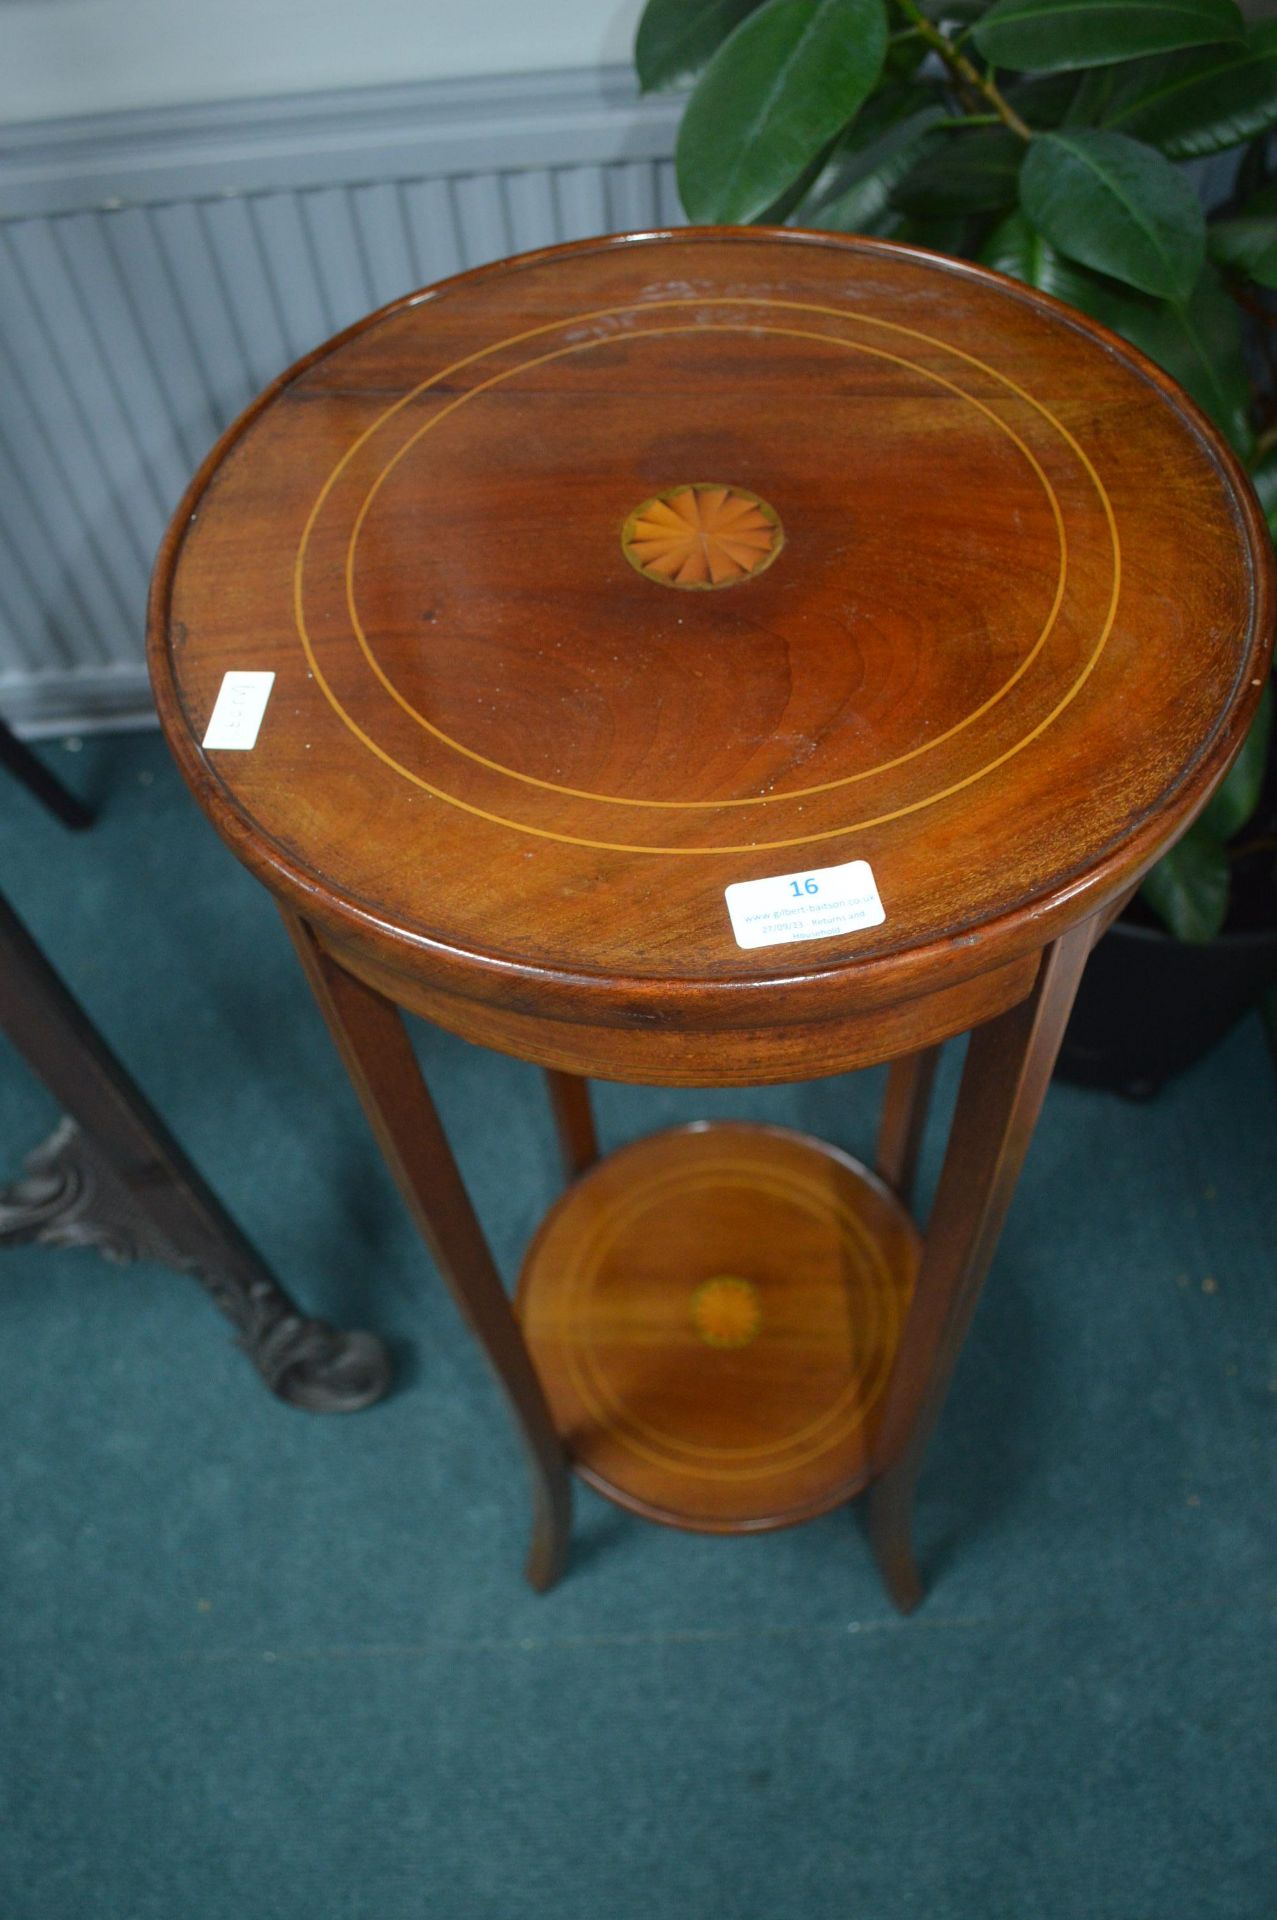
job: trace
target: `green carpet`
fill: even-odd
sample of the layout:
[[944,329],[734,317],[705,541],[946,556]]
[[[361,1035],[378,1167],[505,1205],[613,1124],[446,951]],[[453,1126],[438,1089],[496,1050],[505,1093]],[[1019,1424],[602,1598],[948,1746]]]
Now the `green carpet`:
[[[1269,1920],[1274,1911],[1277,1315],[1273,1244],[1277,1103],[1256,1020],[1147,1109],[1055,1086],[928,1466],[918,1528],[932,1592],[911,1622],[891,1613],[850,1515],[762,1539],[710,1540],[643,1525],[581,1491],[571,1574],[545,1599],[521,1583],[527,1512],[522,1467],[491,1385],[403,1217],[266,897],[225,852],[185,796],[155,735],[48,749],[49,762],[102,810],[90,835],[67,835],[10,785],[0,826],[0,885],[213,1184],[305,1307],[394,1340],[400,1381],[388,1403],[347,1420],[303,1415],[268,1398],[196,1285],[154,1267],[110,1268],[88,1253],[9,1252],[3,1266],[0,1917],[9,1920],[727,1920],[1058,1920]],[[421,1051],[506,1274],[558,1185],[537,1072],[423,1031]],[[868,1150],[880,1074],[749,1094],[599,1091],[608,1145],[698,1113],[768,1117]],[[7,1047],[0,1056],[0,1141],[9,1170],[52,1126],[52,1106]]]

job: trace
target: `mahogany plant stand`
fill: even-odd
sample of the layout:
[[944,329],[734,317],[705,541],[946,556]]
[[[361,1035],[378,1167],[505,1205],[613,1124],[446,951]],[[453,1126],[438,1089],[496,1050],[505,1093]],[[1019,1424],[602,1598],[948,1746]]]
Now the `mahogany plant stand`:
[[[378,313],[284,374],[214,449],[172,525],[152,588],[151,663],[161,717],[179,765],[219,832],[278,898],[302,964],[406,1203],[502,1387],[530,1465],[536,1514],[528,1578],[550,1586],[567,1555],[572,1469],[626,1508],[670,1525],[728,1533],[790,1524],[865,1495],[872,1544],[892,1599],[908,1610],[922,1594],[909,1528],[916,1479],[1006,1214],[1089,948],[1144,872],[1202,808],[1236,754],[1258,699],[1272,644],[1272,549],[1244,475],[1208,422],[1140,355],[1046,297],[972,266],[873,241],[782,232],[707,230],[587,242],[480,269]],[[402,1011],[543,1066],[570,1185],[533,1237],[513,1301],[503,1285],[405,1033]],[[891,1061],[875,1170],[787,1128],[704,1122],[597,1155],[588,1078],[701,1087],[774,1084]],[[924,1237],[909,1206],[938,1048],[963,1031],[971,1037],[938,1190]]]

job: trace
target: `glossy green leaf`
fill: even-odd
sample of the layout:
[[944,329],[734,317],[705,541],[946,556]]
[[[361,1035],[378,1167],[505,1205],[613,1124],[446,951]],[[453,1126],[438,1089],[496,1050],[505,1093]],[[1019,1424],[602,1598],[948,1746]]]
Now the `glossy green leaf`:
[[1187,298],[1201,270],[1205,247],[1205,222],[1192,184],[1163,156],[1123,135],[1106,131],[1071,130],[1042,135],[1031,142],[1020,176],[1020,204],[1032,224],[1062,253],[1149,293],[1166,298]]
[[939,118],[948,117],[950,110],[939,85],[915,80],[902,83],[886,81],[885,75],[851,123],[838,135],[826,166],[813,189],[813,197],[827,198],[859,169],[862,153],[915,114],[930,110]]
[[1083,69],[1146,55],[1242,38],[1243,19],[1233,0],[1001,0],[975,24],[972,35],[982,55],[996,66],[1043,72]]
[[1247,218],[1277,217],[1277,180],[1272,180],[1241,200],[1238,210],[1240,215]]
[[1240,313],[1213,270],[1207,268],[1188,303],[1178,304],[1124,299],[1108,323],[1172,375],[1223,431],[1236,452],[1245,459],[1254,441],[1250,418],[1250,387],[1243,355]]
[[1096,126],[1108,124],[1110,117],[1131,94],[1135,76],[1141,76],[1160,63],[1147,61],[1116,64],[1089,70],[1075,77],[1077,89],[1064,122],[1067,126]]
[[967,27],[988,10],[992,0],[920,0],[921,11],[936,24],[947,26]]
[[[1012,215],[996,228],[980,254],[984,263],[1041,288],[1110,327],[1173,376],[1218,424],[1244,458],[1253,439],[1249,421],[1249,386],[1243,356],[1241,321],[1235,302],[1228,296],[1213,268],[1206,268],[1190,300],[1181,307],[1151,299],[1059,255],[1021,214]],[[1277,525],[1277,455],[1272,462],[1272,492]]]
[[1069,114],[1079,90],[1090,76],[1067,72],[1014,78],[1002,87],[1002,91],[1008,102],[1028,125],[1038,131],[1050,130],[1064,123]]
[[1243,355],[1241,317],[1214,268],[1206,267],[1189,301],[1179,304],[1148,299],[1114,283],[1091,275],[1083,297],[1074,302],[1133,344],[1174,377],[1216,423],[1242,458],[1247,458],[1254,439],[1249,417],[1250,388]]
[[1158,148],[1173,160],[1200,157],[1238,146],[1277,125],[1277,20],[1267,20],[1250,27],[1244,45],[1218,47],[1204,53],[1179,54],[1106,73],[1110,97],[1090,116],[1095,123],[1119,130]]
[[933,251],[965,258],[971,257],[979,221],[959,215],[922,218],[899,216],[899,223],[889,236],[898,242],[928,249]]
[[916,77],[919,68],[930,56],[930,50],[920,34],[912,32],[897,32],[889,35],[887,51],[884,62],[883,82],[898,85],[907,83]]
[[1001,211],[1015,205],[1021,163],[1026,151],[1025,143],[1005,127],[952,131],[941,145],[919,158],[893,191],[892,202],[899,210],[918,218]]
[[1265,684],[1255,718],[1236,760],[1202,815],[1202,824],[1222,841],[1227,841],[1249,822],[1258,807],[1265,783],[1272,732],[1273,706],[1272,687],[1270,682]]
[[1272,181],[1244,200],[1235,216],[1212,223],[1208,229],[1208,246],[1212,256],[1223,265],[1268,286],[1277,284],[1277,183]]
[[684,205],[691,220],[715,223],[749,222],[773,205],[857,111],[879,79],[886,48],[887,30],[884,0],[766,0],[718,50],[695,89],[683,117],[676,152],[677,176]]
[[1175,936],[1187,942],[1203,943],[1221,931],[1227,911],[1230,887],[1228,859],[1221,840],[1200,821],[1153,868],[1142,883],[1141,896]]
[[980,254],[981,263],[1033,286],[1085,311],[1091,311],[1089,303],[1096,300],[1101,283],[1085,269],[1058,253],[1030,223],[1022,212],[1016,210],[1001,221],[988,238]]
[[804,223],[797,217],[797,209],[808,200],[817,182],[827,175],[833,155],[839,143],[835,140],[822,149],[811,163],[771,205],[760,213],[758,220],[761,224],[780,225],[792,221],[796,226]]
[[932,106],[917,110],[865,147],[841,157],[836,172],[828,169],[825,181],[794,211],[795,224],[817,226],[845,232],[874,233],[887,224],[892,190],[929,146],[941,139],[934,131],[937,121],[943,117],[943,108]]
[[737,26],[761,4],[761,0],[648,0],[637,29],[634,55],[640,86],[644,92],[674,87],[693,79]]
[[1222,265],[1269,287],[1277,287],[1277,218],[1270,216],[1260,218],[1240,217],[1213,223],[1208,230],[1208,245],[1212,258]]
[[[827,224],[824,210],[871,174],[878,158],[910,146],[911,123],[916,115],[924,115],[928,126],[949,115],[949,107],[937,83],[914,80],[890,82],[885,75],[854,119],[834,140],[792,214],[794,224],[818,228]],[[840,230],[866,231],[859,226]]]
[[1273,538],[1277,542],[1277,447],[1270,447],[1250,469],[1250,478],[1260,502]]

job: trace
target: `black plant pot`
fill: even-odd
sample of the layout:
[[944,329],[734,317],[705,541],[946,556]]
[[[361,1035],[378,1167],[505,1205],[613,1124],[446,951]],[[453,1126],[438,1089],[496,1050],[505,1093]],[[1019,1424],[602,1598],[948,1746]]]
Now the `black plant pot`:
[[1056,1074],[1071,1082],[1116,1092],[1132,1099],[1151,1099],[1167,1080],[1198,1061],[1277,981],[1277,927],[1223,935],[1201,946],[1179,942],[1160,930],[1119,919],[1105,936],[1089,961],[1061,1049]]

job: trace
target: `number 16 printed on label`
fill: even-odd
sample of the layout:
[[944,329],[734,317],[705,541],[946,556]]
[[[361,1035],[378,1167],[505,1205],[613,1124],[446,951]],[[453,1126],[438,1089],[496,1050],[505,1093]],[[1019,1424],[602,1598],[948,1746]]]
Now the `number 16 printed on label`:
[[735,883],[726,888],[725,897],[736,943],[743,949],[832,937],[881,924],[886,917],[870,865],[859,860],[805,874],[787,875]]

